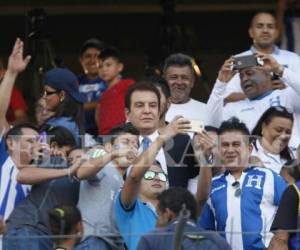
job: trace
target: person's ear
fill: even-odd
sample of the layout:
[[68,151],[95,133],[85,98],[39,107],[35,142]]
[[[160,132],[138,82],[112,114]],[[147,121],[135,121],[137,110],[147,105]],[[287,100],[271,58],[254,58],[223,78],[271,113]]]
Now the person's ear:
[[9,136],[6,140],[7,147],[9,151],[12,151],[14,147],[13,139],[10,137]]
[[126,120],[130,122],[129,115],[130,117],[130,110],[127,108],[125,108],[125,112]]
[[53,149],[57,149],[58,147],[58,146],[57,142],[54,141],[50,143],[50,148]]
[[169,222],[176,218],[176,214],[171,210],[172,209],[166,208],[165,212],[168,218],[168,220]]
[[167,99],[167,111],[169,109],[172,103],[171,101],[171,97],[170,97],[168,98]]
[[63,90],[59,92],[59,98],[60,102],[64,102],[63,101],[65,98],[65,90],[64,92]]
[[110,152],[112,151],[113,147],[111,143],[112,142],[106,142],[104,145],[104,147],[105,151]]
[[250,144],[249,145],[249,152],[251,155],[253,148],[253,147],[252,143]]
[[118,64],[118,72],[121,73],[122,72],[124,68],[124,64],[120,62]]
[[253,31],[251,27],[249,27],[248,32],[250,38],[253,39]]

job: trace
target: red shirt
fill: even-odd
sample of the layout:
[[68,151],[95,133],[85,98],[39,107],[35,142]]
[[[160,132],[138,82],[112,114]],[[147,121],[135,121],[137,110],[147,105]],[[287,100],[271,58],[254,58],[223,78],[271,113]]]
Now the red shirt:
[[100,104],[98,114],[99,125],[98,132],[99,135],[104,135],[109,134],[110,130],[115,126],[123,123],[126,121],[125,112],[125,97],[129,86],[135,82],[131,79],[122,79],[116,84],[110,88],[105,91],[104,92],[101,97],[99,103]]
[[21,92],[15,87],[14,86],[12,91],[9,108],[7,112],[6,117],[7,121],[10,123],[14,122],[15,120],[14,112],[17,110],[23,110],[25,113],[27,110],[27,105],[23,97]]

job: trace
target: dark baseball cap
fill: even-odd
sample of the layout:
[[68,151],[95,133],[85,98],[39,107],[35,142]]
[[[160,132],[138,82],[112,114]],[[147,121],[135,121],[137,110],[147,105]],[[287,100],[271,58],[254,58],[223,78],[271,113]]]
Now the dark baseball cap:
[[84,96],[79,92],[78,87],[78,82],[77,78],[73,72],[66,68],[55,68],[46,72],[44,79],[44,84],[49,86],[57,90],[63,90],[66,92],[78,102],[80,103],[84,103],[86,101]]
[[101,51],[104,47],[104,43],[101,41],[95,38],[91,38],[87,40],[86,40],[82,45],[80,49],[80,55],[81,55],[89,48],[95,48]]

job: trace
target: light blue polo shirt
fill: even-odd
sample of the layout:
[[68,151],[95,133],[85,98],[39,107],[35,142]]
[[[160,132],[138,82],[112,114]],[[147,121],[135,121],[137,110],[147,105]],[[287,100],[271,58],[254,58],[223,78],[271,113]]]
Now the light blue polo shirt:
[[121,192],[119,192],[116,198],[115,205],[115,210],[116,222],[122,236],[129,250],[136,250],[139,240],[142,235],[151,231],[155,229],[157,215],[154,207],[146,203],[144,203],[138,198],[132,206],[128,209],[124,207],[121,201]]

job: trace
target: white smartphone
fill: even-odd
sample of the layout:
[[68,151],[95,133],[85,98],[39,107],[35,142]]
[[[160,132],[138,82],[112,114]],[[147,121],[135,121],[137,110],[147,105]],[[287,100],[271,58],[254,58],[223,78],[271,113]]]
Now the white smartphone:
[[198,133],[202,132],[204,130],[204,126],[205,126],[203,121],[199,120],[197,120],[189,119],[191,127],[191,128],[186,130],[187,132]]

